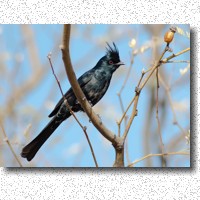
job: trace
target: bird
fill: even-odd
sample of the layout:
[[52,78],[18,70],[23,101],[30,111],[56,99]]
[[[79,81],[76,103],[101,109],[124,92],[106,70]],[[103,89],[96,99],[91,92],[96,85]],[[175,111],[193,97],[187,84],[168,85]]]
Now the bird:
[[[110,84],[111,79],[114,72],[122,65],[124,65],[124,63],[120,61],[119,51],[114,41],[112,47],[108,42],[107,44],[106,51],[105,55],[101,58],[93,68],[86,72],[78,78],[78,82],[85,96],[91,105],[92,106],[96,105],[102,98],[105,94]],[[58,127],[61,123],[71,116],[71,113],[65,102],[66,99],[73,112],[84,111],[78,101],[71,87],[59,101],[53,110],[48,117],[52,118],[50,121],[36,137],[28,144],[22,149],[21,156],[27,159],[27,161],[31,161],[42,146],[51,135]]]

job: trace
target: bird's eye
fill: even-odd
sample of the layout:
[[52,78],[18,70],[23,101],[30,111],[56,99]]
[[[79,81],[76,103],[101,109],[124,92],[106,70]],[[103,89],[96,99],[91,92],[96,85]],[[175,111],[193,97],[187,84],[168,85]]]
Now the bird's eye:
[[109,64],[112,65],[113,63],[112,59],[111,61],[110,59]]

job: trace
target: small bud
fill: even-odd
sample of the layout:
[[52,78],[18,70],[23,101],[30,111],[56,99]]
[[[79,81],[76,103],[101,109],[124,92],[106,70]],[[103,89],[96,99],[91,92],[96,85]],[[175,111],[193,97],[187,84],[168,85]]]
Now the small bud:
[[48,58],[51,58],[52,53],[50,51],[48,54]]
[[137,85],[135,88],[135,93],[138,94],[139,94],[141,90]]
[[129,46],[132,48],[134,48],[136,44],[136,40],[134,38],[130,41]]
[[138,114],[138,110],[136,108],[135,115],[136,117]]
[[142,69],[142,74],[145,74],[145,68]]
[[177,27],[171,27],[169,31],[166,32],[164,37],[164,41],[169,44],[170,43],[173,41],[174,35],[177,29],[175,28]]
[[174,37],[174,33],[170,31],[169,31],[165,34],[164,39],[164,41],[167,43],[171,43]]
[[170,31],[176,33],[177,29],[176,27],[170,27]]

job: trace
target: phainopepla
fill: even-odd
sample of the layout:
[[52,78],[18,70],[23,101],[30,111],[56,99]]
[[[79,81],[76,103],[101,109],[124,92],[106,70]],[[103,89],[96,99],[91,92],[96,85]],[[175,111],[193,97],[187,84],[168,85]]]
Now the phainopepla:
[[[87,99],[93,107],[103,97],[109,87],[112,75],[119,66],[124,64],[120,61],[119,52],[114,42],[112,47],[107,43],[108,47],[107,48],[106,55],[101,58],[98,62],[95,67],[83,74],[78,80],[80,86]],[[29,161],[31,161],[37,152],[44,143],[62,122],[71,116],[70,112],[65,103],[62,97],[57,104],[54,109],[50,114],[49,117],[53,117],[52,119],[41,132],[38,136],[22,149],[21,156],[25,158]],[[68,103],[71,107],[71,109],[75,112],[79,111],[83,111],[74,94],[74,93],[71,87],[66,93],[65,96]]]

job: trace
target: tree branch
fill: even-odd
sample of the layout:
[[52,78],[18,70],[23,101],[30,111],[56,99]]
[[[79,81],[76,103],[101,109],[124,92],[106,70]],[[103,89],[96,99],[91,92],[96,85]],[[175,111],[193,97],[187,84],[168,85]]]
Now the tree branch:
[[[137,114],[137,107],[140,94],[142,90],[148,81],[150,77],[151,77],[155,70],[157,70],[160,65],[161,65],[160,61],[161,61],[165,53],[167,52],[168,48],[168,44],[167,44],[160,57],[159,60],[158,60],[156,65],[151,68],[151,72],[150,73],[143,83],[141,83],[143,78],[146,72],[144,71],[142,71],[142,74],[139,81],[137,86],[136,89],[134,100],[134,104],[132,113],[128,123],[124,132],[123,136],[122,136],[124,140],[125,140],[128,134],[130,128],[134,119]],[[147,72],[149,71],[148,69]],[[140,85],[141,84],[141,87]]]
[[[156,117],[158,129],[158,133],[160,141],[160,145],[162,154],[164,154],[164,145],[162,137],[161,128],[159,116],[159,72],[157,67],[156,72],[156,78],[157,82],[156,93]],[[162,166],[165,167],[166,165],[166,161],[164,156],[162,156]]]
[[66,97],[64,95],[63,91],[61,87],[60,82],[57,77],[55,73],[51,59],[51,55],[50,53],[47,57],[49,61],[51,69],[52,69],[52,72],[55,78],[58,85],[63,98],[65,103],[71,114],[79,125],[83,131],[85,135],[91,151],[96,167],[98,167],[98,165],[94,152],[92,145],[88,136],[87,131],[86,132],[87,127],[83,126],[74,113],[71,108],[67,101]]
[[184,53],[185,53],[191,49],[189,48],[187,48],[175,54],[173,54],[170,56],[162,60],[161,59],[161,63],[165,63],[172,59],[173,58],[178,56]]
[[132,167],[137,163],[146,159],[150,157],[162,156],[163,158],[163,156],[178,155],[190,155],[190,153],[186,152],[168,152],[170,153],[166,153],[162,154],[163,153],[159,154],[149,154],[133,162],[126,167]]
[[[126,138],[131,125],[134,118],[137,114],[137,107],[139,98],[141,91],[144,87],[152,75],[155,71],[162,63],[167,62],[173,58],[178,56],[190,50],[189,49],[189,48],[182,51],[176,54],[174,54],[167,58],[163,60],[162,59],[165,53],[168,49],[169,48],[165,48],[162,53],[158,61],[148,72],[151,71],[150,72],[147,78],[142,82],[143,77],[145,73],[146,72],[142,72],[142,75],[138,84],[133,102],[134,102],[133,110],[130,118],[123,135],[122,137],[117,136],[103,125],[102,122],[93,110],[91,106],[87,100],[78,83],[72,66],[70,57],[69,48],[70,33],[71,25],[64,25],[63,39],[63,43],[61,48],[62,52],[63,60],[68,78],[73,90],[75,95],[81,106],[88,116],[93,124],[102,135],[112,143],[115,149],[116,155],[114,166],[124,166],[124,142]],[[124,115],[120,121],[121,123],[122,119],[123,121]],[[168,47],[168,43],[167,46],[165,47]]]
[[184,129],[180,124],[177,119],[176,113],[174,107],[170,91],[171,89],[169,85],[167,85],[167,84],[160,75],[159,77],[162,85],[166,91],[167,96],[171,110],[172,110],[173,118],[173,124],[177,126],[180,130],[184,137],[187,135],[187,134]]
[[115,134],[105,127],[100,119],[97,115],[93,110],[90,104],[87,100],[77,81],[77,79],[73,69],[70,57],[69,47],[70,33],[71,29],[71,25],[67,24],[69,25],[64,25],[63,38],[63,43],[61,47],[62,52],[62,56],[65,67],[66,72],[70,83],[72,87],[74,93],[77,99],[81,106],[88,116],[93,124],[102,135],[112,143],[115,148],[115,151],[118,147],[120,149],[123,145],[123,140],[119,137],[115,135]]
[[23,167],[15,152],[9,140],[8,139],[7,135],[5,131],[2,123],[0,119],[0,124],[4,138],[4,140],[8,145],[14,157],[18,163],[20,167]]

